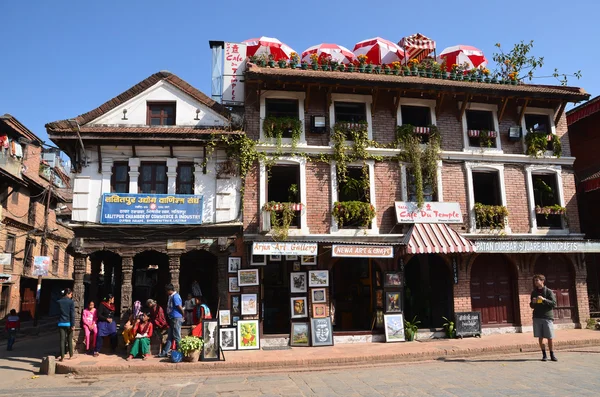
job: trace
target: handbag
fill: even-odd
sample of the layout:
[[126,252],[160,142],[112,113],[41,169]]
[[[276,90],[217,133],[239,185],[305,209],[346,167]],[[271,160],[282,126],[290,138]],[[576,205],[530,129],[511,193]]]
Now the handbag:
[[174,351],[171,351],[171,362],[173,363],[177,363],[181,362],[183,358],[183,354],[180,352],[176,350],[172,350]]

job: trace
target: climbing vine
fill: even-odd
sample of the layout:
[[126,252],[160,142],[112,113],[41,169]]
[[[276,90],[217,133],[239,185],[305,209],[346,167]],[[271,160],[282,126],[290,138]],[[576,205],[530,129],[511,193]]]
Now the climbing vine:
[[298,204],[290,202],[288,203],[271,202],[266,203],[263,207],[263,211],[270,211],[271,230],[272,236],[274,240],[278,241],[287,240],[289,229],[296,215]]
[[476,219],[476,227],[479,229],[485,228],[496,229],[500,229],[504,228],[505,224],[505,219],[509,214],[507,209],[505,206],[497,205],[486,205],[479,203],[475,203],[474,208],[475,215]]
[[525,137],[525,141],[527,148],[527,154],[535,158],[543,156],[547,149],[549,145],[552,147],[552,151],[555,156],[560,157],[562,153],[562,146],[560,140],[558,136],[554,134],[541,133],[537,132],[529,131]]
[[[348,164],[359,160],[363,160],[363,166],[367,166],[365,162],[369,157],[367,150],[369,146],[368,133],[368,124],[365,122],[337,122],[334,126],[330,136],[333,143],[333,154],[332,159],[336,161],[337,173],[339,182],[346,182],[348,173]],[[346,145],[347,138],[351,138],[353,145],[352,147]]]
[[296,147],[301,135],[302,127],[302,123],[298,118],[288,117],[282,117],[268,116],[263,122],[263,133],[267,139],[276,139],[276,143],[279,148],[281,148],[283,135],[287,132],[291,132],[291,144],[292,148]]

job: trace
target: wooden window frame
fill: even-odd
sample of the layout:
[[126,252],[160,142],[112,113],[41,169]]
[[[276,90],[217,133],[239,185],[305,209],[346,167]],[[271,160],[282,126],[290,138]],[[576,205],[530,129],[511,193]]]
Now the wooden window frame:
[[68,276],[68,272],[70,264],[70,257],[69,253],[65,250],[63,260],[63,274],[66,276]]
[[[120,162],[115,162],[113,163],[111,179],[111,191],[112,193],[116,193],[116,191],[115,187],[117,183],[125,183],[127,188],[125,192],[117,192],[120,193],[128,193],[129,191],[129,187],[130,179],[129,172],[130,170],[128,162],[124,161],[118,161]],[[118,167],[119,166],[126,166],[127,168],[127,176],[125,182],[119,181],[116,180],[116,167]]]
[[59,271],[59,257],[60,253],[58,245],[54,245],[53,255],[52,260],[52,272],[56,275],[58,275]]
[[[141,162],[139,169],[140,174],[138,180],[138,192],[141,194],[168,194],[168,181],[167,172],[168,170],[166,162]],[[154,167],[159,166],[164,166],[165,170],[165,182],[164,180],[165,188],[165,193],[156,193],[156,172],[154,168],[152,175],[151,181],[149,182],[151,185],[151,192],[142,192],[142,185],[145,183],[149,183],[143,180],[143,172],[142,170],[144,166],[149,166]]]
[[[170,102],[147,102],[147,120],[146,122],[148,126],[172,126],[176,125],[176,102]],[[151,111],[151,106],[156,106],[173,107],[173,124],[165,124],[165,120],[169,118],[162,109],[160,116],[152,116]],[[151,125],[151,118],[160,118],[161,122],[159,125]]]
[[[176,190],[176,194],[191,194],[191,195],[195,194],[195,164],[192,162],[182,162],[178,163],[177,167]],[[181,182],[180,177],[181,173],[180,172],[181,167],[190,167],[191,171],[191,182],[184,182],[186,183]],[[183,185],[191,185],[191,193],[182,193],[179,188]]]
[[[4,270],[7,271],[11,271],[13,270],[14,262],[14,258],[16,246],[16,235],[10,234],[6,234],[5,248],[4,252],[7,253],[11,254],[11,259],[10,264],[6,266]],[[9,247],[9,242],[12,242],[12,247]]]

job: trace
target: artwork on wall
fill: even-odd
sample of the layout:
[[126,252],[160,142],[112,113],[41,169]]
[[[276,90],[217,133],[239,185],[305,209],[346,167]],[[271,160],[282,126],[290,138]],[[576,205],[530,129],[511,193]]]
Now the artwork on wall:
[[312,303],[326,303],[326,288],[313,288],[315,289],[311,289],[311,299]]
[[329,315],[328,311],[328,307],[326,304],[320,303],[322,304],[313,304],[312,308],[313,318],[324,318],[328,316]]
[[401,287],[402,285],[402,273],[400,272],[385,272],[384,287]]
[[291,318],[304,318],[308,316],[307,309],[307,301],[306,297],[290,297],[291,309]]
[[264,255],[252,255],[251,258],[251,265],[254,266],[266,266],[266,256]]
[[309,272],[309,287],[325,287],[329,286],[329,272],[326,270],[314,270]]
[[298,256],[296,255],[286,255],[286,260],[289,261],[296,261],[298,260]]
[[238,284],[241,288],[241,286],[252,286],[259,285],[259,278],[258,269],[242,269],[238,271]]
[[231,303],[230,308],[232,316],[233,315],[240,315],[241,313],[240,299],[240,295],[231,295]]
[[239,320],[237,323],[237,329],[238,349],[242,350],[253,349],[260,349],[259,332],[259,320]]
[[290,272],[290,293],[303,293],[307,292],[307,273],[303,272]]
[[282,259],[281,255],[270,255],[269,261],[270,260],[272,262],[281,262],[282,260]]
[[220,328],[219,333],[220,345],[222,350],[236,350],[236,328]]
[[238,322],[240,319],[240,317],[238,316],[232,316],[232,326],[237,327]]
[[386,313],[391,313],[400,312],[401,310],[401,301],[400,292],[394,291],[390,292],[386,292],[386,296],[385,301],[386,305],[385,308]]
[[330,317],[325,318],[311,318],[311,336],[312,346],[333,346],[333,336],[332,325]]
[[384,307],[383,302],[384,301],[383,296],[383,290],[379,289],[377,290],[376,291],[376,304],[377,308],[382,308]]
[[294,263],[293,261],[293,271],[299,271],[301,270],[301,266],[299,261],[295,261]]
[[384,315],[385,330],[385,334],[386,342],[396,342],[405,340],[404,329],[404,323],[403,314],[399,313],[400,314],[388,314]]
[[315,256],[307,256],[303,255],[302,257],[301,255],[301,264],[304,265],[317,265],[317,257]]
[[295,347],[298,346],[304,347],[309,346],[309,340],[310,330],[308,322],[303,322],[301,323],[292,323],[291,328],[290,345]]
[[219,310],[219,326],[223,327],[224,326],[229,326],[231,323],[231,314],[230,310]]
[[238,278],[236,277],[229,277],[229,292],[240,292],[240,289],[238,283]]
[[204,342],[201,353],[201,361],[214,361],[219,360],[219,343],[218,320],[203,320],[202,324],[203,330],[203,342]]
[[229,257],[228,260],[228,272],[231,273],[237,273],[238,271],[241,267],[241,257]]
[[241,315],[255,315],[258,313],[257,306],[258,308],[257,298],[257,294],[241,294]]

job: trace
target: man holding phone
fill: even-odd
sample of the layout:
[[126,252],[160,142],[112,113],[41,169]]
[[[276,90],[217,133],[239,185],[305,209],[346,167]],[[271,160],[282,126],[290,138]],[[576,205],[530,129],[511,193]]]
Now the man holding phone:
[[547,357],[544,342],[545,337],[548,341],[548,345],[550,352],[551,361],[558,361],[554,354],[553,349],[554,326],[553,325],[554,315],[553,310],[557,305],[556,296],[553,291],[545,286],[545,275],[537,274],[533,276],[534,289],[531,294],[530,306],[533,310],[533,327],[534,337],[539,338],[539,345],[543,353],[542,361],[547,361]]

